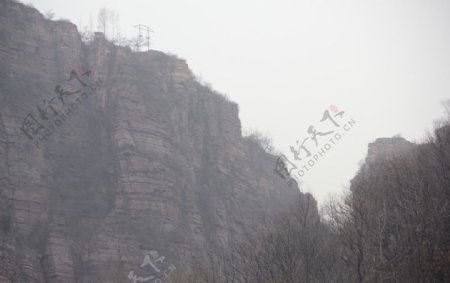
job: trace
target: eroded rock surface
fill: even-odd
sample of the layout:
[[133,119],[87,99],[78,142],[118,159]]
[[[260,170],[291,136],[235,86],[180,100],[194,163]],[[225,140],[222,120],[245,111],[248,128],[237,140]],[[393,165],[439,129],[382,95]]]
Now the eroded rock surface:
[[[9,0],[0,0],[0,282],[130,282],[127,278],[129,270],[137,270],[148,252],[156,250],[178,268],[188,268],[204,263],[207,259],[206,250],[224,251],[232,241],[240,239],[267,214],[274,214],[286,208],[293,199],[301,195],[297,188],[290,188],[273,171],[276,158],[242,137],[237,105],[196,81],[185,61],[156,51],[136,53],[125,47],[117,47],[100,38],[87,45],[83,44],[76,26],[68,22],[46,20],[37,10]],[[65,106],[58,98],[54,99],[56,115],[47,107],[48,120],[42,119],[37,108],[56,96],[55,87],[60,84],[71,90],[81,89],[75,80],[68,81],[72,68],[81,72],[91,70],[90,78],[102,80],[101,86],[84,98],[77,94],[65,96]],[[31,141],[21,129],[28,113],[45,126]],[[70,113],[73,102],[78,107]]]

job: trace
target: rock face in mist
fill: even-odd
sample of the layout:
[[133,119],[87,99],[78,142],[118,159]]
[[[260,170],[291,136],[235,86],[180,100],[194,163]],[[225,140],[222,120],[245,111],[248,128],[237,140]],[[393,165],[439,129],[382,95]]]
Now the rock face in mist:
[[[131,270],[143,278],[150,269],[140,267],[146,255],[157,252],[165,258],[161,265],[173,264],[178,270],[204,264],[207,260],[206,250],[224,251],[232,241],[241,239],[266,215],[272,215],[286,208],[294,198],[301,196],[297,188],[290,188],[273,170],[276,157],[266,153],[256,144],[242,137],[237,105],[196,81],[184,60],[155,51],[136,53],[125,47],[117,47],[100,38],[87,45],[83,44],[75,25],[65,21],[48,21],[36,10],[8,0],[0,1],[0,282],[131,282],[127,277]],[[84,74],[80,82],[98,81],[100,86],[90,92],[72,93],[84,89],[74,74]],[[39,130],[29,136],[32,125]]]
[[398,159],[402,159],[406,160],[409,159],[414,158],[419,147],[418,145],[407,140],[401,137],[397,137],[385,138],[377,138],[375,141],[368,144],[368,149],[364,164],[361,167],[358,173],[354,177],[351,182],[351,191],[357,186],[353,184],[366,177],[367,177],[372,173],[370,173],[374,167],[385,166],[382,164],[388,164],[393,161]]
[[366,164],[371,164],[377,161],[381,160],[385,161],[408,154],[415,148],[415,144],[410,142],[405,139],[401,137],[394,137],[390,138],[378,138],[373,142],[369,144],[366,159]]

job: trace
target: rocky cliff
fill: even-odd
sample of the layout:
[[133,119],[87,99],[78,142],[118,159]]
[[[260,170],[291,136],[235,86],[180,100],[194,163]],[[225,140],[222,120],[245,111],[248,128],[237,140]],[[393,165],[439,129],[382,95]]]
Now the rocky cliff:
[[379,138],[374,141],[368,145],[368,150],[366,159],[366,163],[371,163],[375,162],[379,160],[384,160],[384,161],[405,155],[406,155],[414,148],[415,144],[410,142],[405,139],[401,137],[393,137],[391,138]]
[[0,0],[0,282],[130,282],[130,271],[144,278],[142,263],[148,254],[159,260],[160,270],[170,264],[178,269],[197,267],[206,263],[208,251],[223,251],[234,241],[241,239],[266,215],[272,215],[284,209],[294,199],[302,196],[297,187],[289,187],[273,170],[276,158],[267,153],[256,144],[242,137],[237,105],[196,81],[184,60],[155,51],[137,53],[99,38],[88,44],[82,42],[76,26],[69,22],[46,20],[37,10],[9,0]]

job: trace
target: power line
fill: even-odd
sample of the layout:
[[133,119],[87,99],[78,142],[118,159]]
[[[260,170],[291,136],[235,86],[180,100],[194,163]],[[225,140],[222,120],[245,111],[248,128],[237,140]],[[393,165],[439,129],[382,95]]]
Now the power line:
[[[140,52],[139,51],[141,50],[141,46],[143,46],[147,45],[147,51],[151,50],[150,49],[150,32],[154,32],[153,31],[150,27],[146,25],[139,24],[134,26],[134,27],[138,29],[138,36],[136,42],[136,51]],[[143,33],[146,34],[146,37],[143,37]]]

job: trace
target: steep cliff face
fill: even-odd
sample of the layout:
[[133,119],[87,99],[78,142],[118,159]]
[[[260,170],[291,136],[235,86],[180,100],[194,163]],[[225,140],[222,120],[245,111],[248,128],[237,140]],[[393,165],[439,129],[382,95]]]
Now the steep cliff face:
[[129,282],[128,275],[131,270],[138,271],[146,254],[156,251],[179,269],[203,265],[207,259],[206,251],[223,251],[234,241],[242,238],[266,215],[272,215],[280,211],[301,195],[297,188],[290,188],[274,172],[275,157],[265,153],[260,147],[242,137],[237,105],[196,82],[185,61],[156,51],[136,53],[127,48],[117,47],[100,38],[87,45],[82,43],[75,25],[62,21],[48,21],[36,10],[8,0],[0,0],[0,282]]
[[[394,166],[400,166],[403,168],[413,167],[419,159],[422,164],[427,164],[432,167],[427,160],[423,160],[423,156],[433,156],[432,149],[430,143],[417,144],[409,141],[401,137],[393,137],[389,138],[378,138],[373,142],[368,144],[368,149],[364,164],[362,165],[360,169],[351,181],[350,191],[360,190],[363,187],[368,190],[372,190],[378,182],[387,182],[388,178],[392,181],[393,173],[398,173],[399,169]],[[439,132],[445,130],[444,128],[436,130]],[[367,182],[371,185],[361,185],[362,183],[366,184]],[[392,186],[392,184],[387,185],[383,184],[386,187]]]
[[408,141],[403,138],[399,137],[394,137],[392,138],[378,138],[373,142],[369,144],[368,149],[366,160],[367,163],[371,163],[375,162],[379,160],[387,160],[407,154],[414,148],[415,144]]
[[362,174],[367,175],[373,166],[378,166],[379,164],[388,163],[396,159],[406,157],[413,157],[414,153],[417,148],[416,144],[408,141],[401,137],[394,137],[390,138],[378,138],[373,142],[368,144],[368,148],[367,155],[365,159],[365,162],[361,168],[359,173],[355,176],[353,181],[364,176]]

